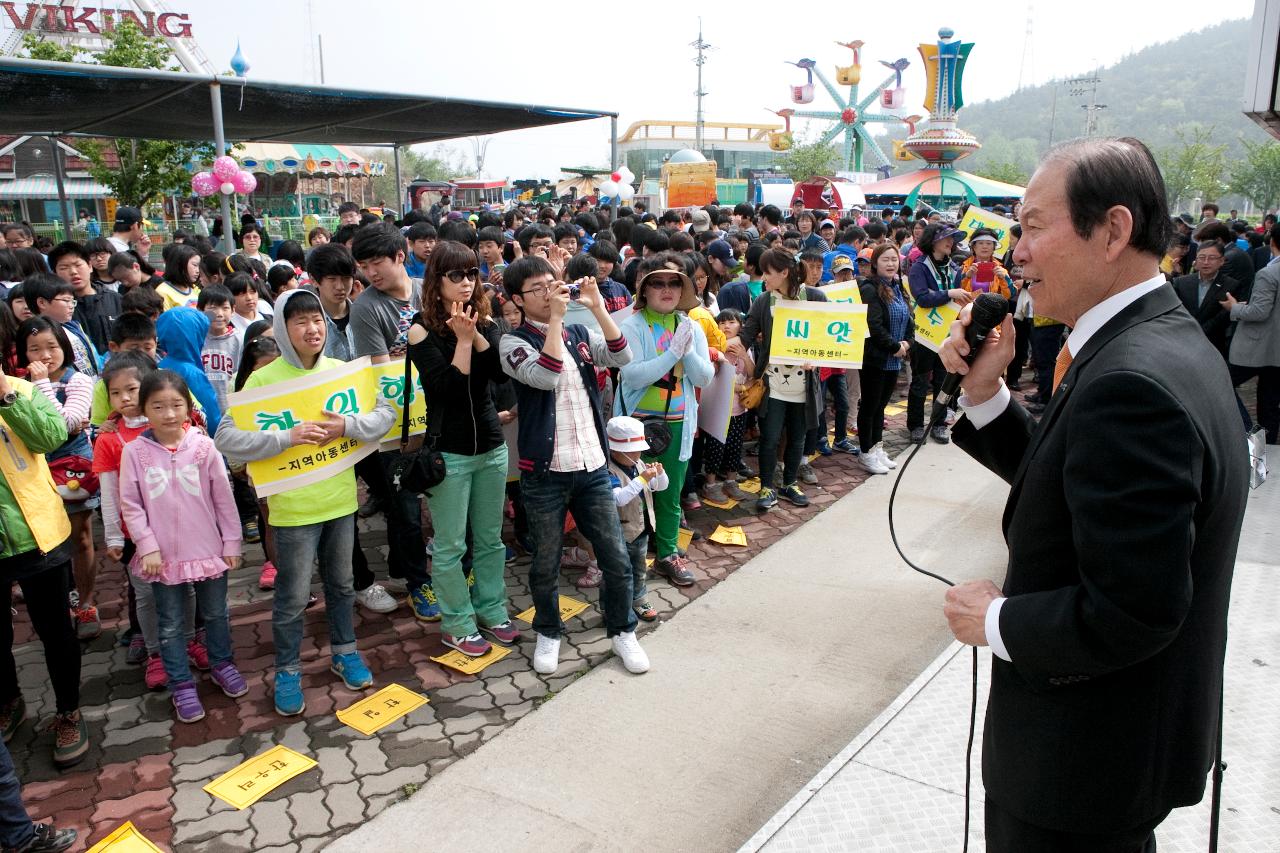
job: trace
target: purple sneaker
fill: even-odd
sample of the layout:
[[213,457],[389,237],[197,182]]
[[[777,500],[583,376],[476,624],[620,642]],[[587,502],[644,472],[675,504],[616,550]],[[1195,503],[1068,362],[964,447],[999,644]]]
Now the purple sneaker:
[[244,679],[232,662],[226,661],[213,666],[210,675],[211,680],[230,698],[238,698],[245,695],[248,691],[248,687]]
[[174,687],[172,691],[172,699],[178,721],[185,723],[193,723],[205,718],[205,713],[198,696],[195,684],[190,680]]

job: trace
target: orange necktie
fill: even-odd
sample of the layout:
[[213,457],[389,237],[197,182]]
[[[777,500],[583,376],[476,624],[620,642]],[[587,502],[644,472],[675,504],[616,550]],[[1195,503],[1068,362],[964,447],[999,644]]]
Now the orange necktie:
[[1055,393],[1065,375],[1068,371],[1073,359],[1072,355],[1068,346],[1064,344],[1057,357],[1053,377],[1053,383],[1052,388]]

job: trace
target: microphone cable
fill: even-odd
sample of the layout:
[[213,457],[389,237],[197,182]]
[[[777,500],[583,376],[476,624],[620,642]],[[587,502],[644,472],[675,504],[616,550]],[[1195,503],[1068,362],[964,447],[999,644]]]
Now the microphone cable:
[[[902,462],[893,486],[888,507],[889,528],[893,546],[901,558],[912,570],[949,586],[955,586],[955,582],[939,574],[930,571],[918,565],[907,556],[899,542],[894,521],[894,507],[897,493],[908,467],[928,438],[932,430],[942,422],[948,409],[944,406],[938,406],[932,414],[920,442],[913,442],[912,450]],[[970,830],[970,808],[972,773],[972,754],[976,729],[976,712],[978,697],[978,649],[975,645],[972,649],[971,703],[965,763],[964,806],[964,831],[962,853],[968,853]]]

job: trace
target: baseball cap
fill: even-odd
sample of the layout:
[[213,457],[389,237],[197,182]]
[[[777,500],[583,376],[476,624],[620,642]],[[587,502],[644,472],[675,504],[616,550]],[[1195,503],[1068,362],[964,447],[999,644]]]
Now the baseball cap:
[[129,230],[133,225],[143,222],[142,212],[137,207],[123,206],[117,208],[113,228],[113,230],[120,231]]
[[838,255],[832,262],[830,271],[834,274],[845,269],[854,269],[853,261],[846,255]]
[[725,239],[717,239],[709,243],[706,250],[707,257],[720,260],[724,265],[732,265],[735,261],[731,245]]
[[691,231],[694,233],[701,233],[710,230],[712,226],[710,215],[704,210],[698,209],[691,212]]
[[859,261],[865,261],[870,262],[873,254],[874,249],[868,248],[864,248],[858,252],[857,257]]
[[836,223],[829,218],[823,220],[819,225],[819,230],[830,228],[834,230],[836,227]]

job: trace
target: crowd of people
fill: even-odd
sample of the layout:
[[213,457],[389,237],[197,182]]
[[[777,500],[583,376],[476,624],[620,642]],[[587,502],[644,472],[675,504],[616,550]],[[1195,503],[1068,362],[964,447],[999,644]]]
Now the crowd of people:
[[[89,735],[80,710],[80,641],[97,637],[95,517],[108,555],[129,571],[127,653],[151,689],[168,688],[178,721],[194,722],[204,715],[193,667],[233,699],[249,690],[233,659],[227,608],[227,573],[241,566],[244,543],[261,542],[266,555],[258,585],[273,592],[274,704],[282,716],[304,712],[300,651],[315,566],[322,582],[333,672],[349,689],[364,690],[376,681],[356,644],[354,607],[385,614],[402,606],[370,569],[355,521],[381,512],[387,521],[388,576],[404,584],[412,617],[441,624],[442,643],[472,658],[522,639],[510,616],[503,572],[520,550],[529,554],[536,672],[555,673],[562,630],[556,585],[562,568],[578,570],[577,587],[598,588],[612,649],[633,674],[650,667],[635,627],[657,617],[646,588],[651,574],[680,587],[696,582],[679,530],[702,501],[807,506],[814,454],[848,453],[870,475],[896,468],[882,441],[886,408],[900,380],[907,378],[907,426],[913,441],[949,442],[949,418],[926,433],[925,402],[945,377],[937,352],[916,342],[914,312],[994,292],[1010,302],[1019,346],[1004,381],[1016,391],[1029,358],[1036,388],[1027,398],[1033,414],[1047,404],[1066,327],[1038,313],[1013,256],[1022,226],[1002,237],[985,227],[966,234],[938,210],[808,210],[744,204],[652,213],[640,204],[609,209],[582,200],[573,205],[458,212],[441,203],[394,224],[345,204],[338,229],[276,244],[250,215],[234,235],[239,251],[223,255],[207,236],[176,232],[154,266],[140,210],[120,207],[109,236],[37,249],[29,225],[5,224],[0,259],[0,438],[0,561],[3,589],[26,602],[56,696],[54,762],[69,767],[86,755]],[[404,448],[393,443],[335,476],[259,499],[246,465],[296,446],[382,439],[397,416],[390,404],[262,432],[227,413],[228,394],[309,378],[363,356],[375,363],[407,362],[419,378],[428,409],[425,442],[439,454],[447,474],[425,497],[435,536],[424,537],[422,496],[398,487]],[[1257,227],[1206,205],[1199,224],[1183,213],[1161,269],[1241,383],[1258,376],[1257,419],[1273,444],[1280,415],[1280,230],[1272,213]],[[773,314],[779,300],[827,301],[826,287],[853,283],[867,309],[868,331],[861,371],[771,362]],[[699,429],[699,397],[720,370],[734,375],[735,396],[724,441]],[[27,716],[11,653],[0,654],[0,735],[8,741]],[[0,631],[12,639],[12,609],[0,605]]]

